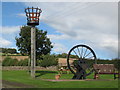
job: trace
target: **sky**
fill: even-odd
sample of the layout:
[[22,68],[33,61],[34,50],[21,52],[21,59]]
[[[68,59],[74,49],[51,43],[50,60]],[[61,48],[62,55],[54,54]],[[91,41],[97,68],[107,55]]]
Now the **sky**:
[[97,58],[106,59],[110,59],[117,58],[118,56],[118,3],[116,2],[2,2],[2,30],[0,33],[0,41],[1,45],[0,47],[11,48],[15,48],[17,49],[15,38],[19,36],[20,28],[21,26],[26,25],[27,21],[25,14],[24,9],[28,7],[38,7],[42,9],[42,12],[40,18],[40,25],[38,26],[37,27],[48,32],[47,36],[51,41],[53,46],[54,46],[51,52],[52,53],[59,54],[64,53],[68,53],[71,48],[76,45],[80,44],[84,44],[90,46],[95,52],[97,56]]

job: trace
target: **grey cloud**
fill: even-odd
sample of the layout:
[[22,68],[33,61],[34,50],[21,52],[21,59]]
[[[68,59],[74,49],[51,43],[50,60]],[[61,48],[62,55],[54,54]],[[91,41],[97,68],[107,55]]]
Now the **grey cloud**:
[[[41,22],[47,23],[47,24],[55,29],[57,29],[55,30],[63,35],[59,35],[59,38],[52,38],[54,39],[58,39],[58,40],[62,39],[67,40],[81,41],[87,41],[86,43],[88,44],[95,45],[96,48],[102,48],[108,53],[118,52],[117,51],[116,47],[117,49],[118,25],[118,18],[117,3],[104,3],[100,2],[96,3],[92,2],[94,3],[30,3],[30,5],[37,6],[41,7],[43,10],[42,15]],[[56,37],[56,35],[51,35],[51,37]],[[115,40],[115,44],[114,45],[110,45],[114,42]],[[27,5],[29,4],[27,3],[26,3]],[[107,49],[108,51],[105,50]],[[115,56],[114,54],[113,56]],[[91,42],[93,43],[90,43]]]

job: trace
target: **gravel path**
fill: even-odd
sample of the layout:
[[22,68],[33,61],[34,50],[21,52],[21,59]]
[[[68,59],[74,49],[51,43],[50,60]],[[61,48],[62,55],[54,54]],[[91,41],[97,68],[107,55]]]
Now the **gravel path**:
[[57,80],[49,79],[43,79],[41,80],[50,81],[112,81],[114,79],[95,79],[97,80],[93,79],[89,79],[81,80],[67,79],[61,79]]
[[5,80],[2,80],[2,88],[35,88],[33,86],[21,83],[9,81]]

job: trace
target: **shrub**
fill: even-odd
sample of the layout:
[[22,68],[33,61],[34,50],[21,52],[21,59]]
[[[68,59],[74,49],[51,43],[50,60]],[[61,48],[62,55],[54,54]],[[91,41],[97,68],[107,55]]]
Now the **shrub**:
[[2,65],[3,66],[16,66],[18,62],[18,60],[17,59],[13,59],[9,57],[7,57],[3,60]]
[[28,59],[23,59],[25,60],[21,60],[18,62],[18,66],[28,66]]
[[3,60],[2,65],[3,66],[28,66],[28,59],[26,59],[18,61],[17,59],[13,59],[9,57],[7,57]]
[[112,62],[114,63],[116,70],[117,68],[120,72],[120,59],[113,59]]
[[58,65],[58,61],[56,56],[54,55],[46,54],[48,55],[43,55],[43,59],[38,62],[40,62],[39,65],[43,67],[55,66]]

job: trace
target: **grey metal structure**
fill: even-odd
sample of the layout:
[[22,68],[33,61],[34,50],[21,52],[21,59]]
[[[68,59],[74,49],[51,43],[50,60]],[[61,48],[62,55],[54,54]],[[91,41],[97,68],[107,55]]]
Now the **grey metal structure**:
[[38,8],[32,8],[34,7],[30,8],[29,7],[25,9],[25,11],[27,18],[27,25],[31,26],[31,77],[35,78],[33,77],[35,77],[35,73],[36,59],[36,38],[35,40],[36,36],[36,30],[35,26],[38,25],[39,25],[39,20],[40,12],[41,14],[42,10]]
[[[89,46],[85,45],[77,45],[75,46],[70,50],[68,54],[67,61],[68,67],[70,70],[74,75],[72,79],[86,79],[86,76],[90,75],[94,70],[93,68],[93,64],[96,64],[97,62],[95,53]],[[74,64],[73,62],[74,67],[70,65],[70,59],[72,55],[73,57],[73,55],[77,58],[74,60]]]

